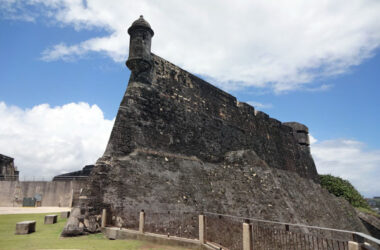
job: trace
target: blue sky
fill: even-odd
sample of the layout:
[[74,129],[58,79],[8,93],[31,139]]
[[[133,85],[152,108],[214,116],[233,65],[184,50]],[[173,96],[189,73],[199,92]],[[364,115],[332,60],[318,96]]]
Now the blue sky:
[[[177,4],[163,2],[163,8],[156,11],[154,2],[144,1],[145,5],[131,4],[127,5],[124,12],[115,7],[89,1],[73,3],[68,1],[21,1],[1,0],[0,20],[0,117],[7,124],[0,125],[0,152],[14,157],[23,175],[29,177],[35,175],[38,169],[42,175],[49,176],[78,169],[84,165],[93,163],[103,152],[120,102],[126,88],[130,73],[123,63],[127,57],[129,39],[126,28],[143,12],[155,32],[153,39],[153,52],[220,87],[237,97],[239,101],[247,102],[281,121],[297,121],[307,125],[313,137],[312,153],[320,173],[330,173],[349,179],[366,196],[380,195],[380,135],[378,131],[379,117],[380,41],[380,27],[376,19],[380,6],[376,1],[352,1],[352,10],[339,1],[333,6],[312,1],[309,6],[299,3],[288,6],[295,12],[290,14],[273,5],[264,3],[242,7],[238,16],[225,1],[218,9],[194,1],[194,10],[188,9],[185,3]],[[260,10],[256,15],[244,11],[245,7],[254,12]],[[45,148],[51,149],[50,153],[39,155]],[[276,18],[267,13],[277,12]],[[306,17],[304,8],[311,11]],[[249,29],[243,25],[249,21]],[[176,13],[168,17],[167,12]],[[194,14],[199,15],[194,22]],[[316,20],[308,16],[322,18]]]

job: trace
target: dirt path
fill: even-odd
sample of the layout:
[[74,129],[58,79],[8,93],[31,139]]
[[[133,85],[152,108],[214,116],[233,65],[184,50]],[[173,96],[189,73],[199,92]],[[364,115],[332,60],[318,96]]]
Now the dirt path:
[[67,211],[71,211],[71,208],[67,207],[0,207],[0,214],[30,214],[45,213],[58,212]]

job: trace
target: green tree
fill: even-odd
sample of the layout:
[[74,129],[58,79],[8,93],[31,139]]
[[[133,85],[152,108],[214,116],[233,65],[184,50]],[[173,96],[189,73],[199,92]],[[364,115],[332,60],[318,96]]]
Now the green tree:
[[341,178],[330,175],[319,175],[321,184],[321,186],[325,188],[331,193],[338,197],[342,197],[346,199],[352,206],[359,208],[365,208],[370,209],[369,205],[368,204],[361,194],[352,186],[350,182]]

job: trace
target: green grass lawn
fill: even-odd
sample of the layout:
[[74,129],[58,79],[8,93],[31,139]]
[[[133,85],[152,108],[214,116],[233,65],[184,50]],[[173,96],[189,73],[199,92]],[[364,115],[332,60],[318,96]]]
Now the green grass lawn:
[[[159,245],[156,245],[152,243],[133,240],[108,240],[102,233],[84,236],[67,238],[61,238],[60,234],[67,220],[58,217],[58,223],[47,225],[44,224],[44,216],[47,214],[16,214],[14,215],[0,215],[0,249],[4,249],[8,250],[15,249],[156,249],[154,250],[165,249],[185,249],[178,247],[171,247]],[[36,232],[26,235],[14,235],[16,223],[24,220],[36,220]]]

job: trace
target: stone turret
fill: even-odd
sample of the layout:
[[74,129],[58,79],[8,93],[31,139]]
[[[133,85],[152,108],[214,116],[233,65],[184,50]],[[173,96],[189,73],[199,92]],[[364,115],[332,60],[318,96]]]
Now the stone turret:
[[308,127],[300,123],[296,122],[285,122],[287,123],[282,123],[292,128],[293,130],[293,134],[297,140],[300,145],[308,147],[310,144]]
[[148,83],[149,79],[150,71],[152,67],[151,48],[151,41],[154,34],[149,23],[148,23],[141,14],[140,18],[133,22],[131,26],[128,30],[130,36],[129,57],[126,63],[127,67],[132,71],[132,78],[137,81]]

